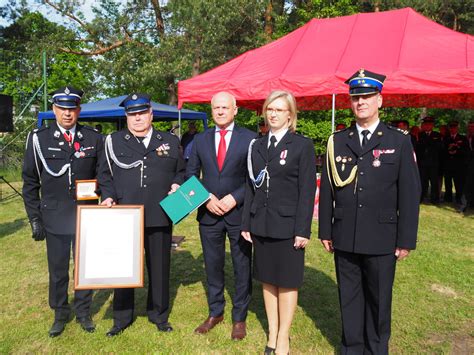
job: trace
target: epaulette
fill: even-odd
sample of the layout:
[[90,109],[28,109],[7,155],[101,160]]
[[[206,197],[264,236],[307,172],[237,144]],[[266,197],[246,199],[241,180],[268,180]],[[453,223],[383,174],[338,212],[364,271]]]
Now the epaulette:
[[99,133],[99,131],[95,128],[87,125],[83,125],[82,128],[87,129],[93,131],[97,133]]
[[311,138],[305,135],[302,135],[304,134],[297,132],[299,133],[295,133],[295,135],[301,138],[313,140]]
[[41,127],[33,129],[33,133],[36,133],[41,132],[50,128],[47,126],[41,126]]
[[340,133],[345,131],[349,129],[351,127],[347,127],[339,130],[335,130],[333,133],[334,134]]
[[391,126],[392,125],[387,125],[388,128],[396,131],[405,135],[407,135],[410,133],[407,130],[403,130],[397,127]]

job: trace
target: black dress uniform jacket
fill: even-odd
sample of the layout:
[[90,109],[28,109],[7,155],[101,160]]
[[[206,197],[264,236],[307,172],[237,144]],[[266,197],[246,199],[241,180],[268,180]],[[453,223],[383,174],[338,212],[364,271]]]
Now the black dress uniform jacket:
[[[365,147],[361,149],[358,133],[356,127],[334,133],[334,155],[338,173],[343,180],[348,177],[353,167],[357,166],[357,177],[349,184],[343,187],[335,187],[328,174],[327,163],[323,166],[319,211],[319,239],[332,240],[334,249],[352,253],[380,255],[393,253],[396,247],[407,249],[415,249],[417,236],[420,192],[420,179],[415,157],[409,135],[400,130],[388,126],[381,121]],[[374,164],[374,153],[381,152],[379,157],[380,165]]]
[[268,135],[258,139],[253,146],[252,153],[252,164],[254,176],[257,177],[259,173],[266,165],[270,176],[268,194],[266,179],[262,186],[254,191],[252,184],[247,184],[242,225],[242,229],[256,235],[278,239],[286,239],[298,236],[310,238],[312,218],[316,185],[316,161],[313,142],[309,139],[295,133],[287,132],[267,159]]
[[171,225],[169,219],[159,204],[162,199],[167,196],[168,191],[173,183],[182,184],[184,176],[185,163],[180,150],[180,146],[178,138],[170,133],[153,130],[150,141],[147,148],[130,133],[127,129],[111,134],[114,154],[120,163],[129,164],[139,160],[143,160],[143,175],[140,167],[125,169],[118,167],[109,156],[109,161],[111,165],[113,176],[113,185],[115,192],[113,196],[104,196],[104,198],[111,197],[120,205],[125,204],[143,204],[145,208],[145,227],[162,227]]
[[[33,131],[38,137],[41,151],[47,164],[55,174],[67,163],[71,163],[71,184],[69,180],[69,175],[67,169],[64,174],[58,177],[54,177],[47,172],[39,157],[34,155],[32,138],[33,134],[29,135],[27,142],[22,175],[24,183],[23,188],[23,194],[26,211],[29,218],[38,217],[42,218],[47,232],[58,235],[75,234],[76,226],[76,204],[97,204],[97,201],[76,201],[75,192],[75,180],[98,178],[100,193],[110,194],[110,174],[107,167],[103,146],[103,136],[94,129],[77,123],[72,148],[65,140],[56,123],[52,123],[50,127],[43,127]],[[83,154],[78,157],[74,147],[74,143],[78,143]]]
[[416,148],[417,158],[418,162],[421,167],[436,167],[436,168],[440,165],[442,152],[443,152],[443,141],[441,135],[437,132],[433,131],[429,133],[423,132],[420,133]]

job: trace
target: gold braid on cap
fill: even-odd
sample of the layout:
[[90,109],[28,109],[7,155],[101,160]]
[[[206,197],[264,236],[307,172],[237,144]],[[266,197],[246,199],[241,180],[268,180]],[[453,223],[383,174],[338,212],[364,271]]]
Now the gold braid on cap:
[[355,179],[357,172],[357,165],[354,166],[351,171],[349,176],[346,180],[342,180],[338,173],[337,168],[335,163],[334,152],[334,133],[328,138],[327,149],[327,155],[326,160],[327,168],[329,179],[332,185],[333,180],[335,187],[342,187],[347,185],[351,183]]

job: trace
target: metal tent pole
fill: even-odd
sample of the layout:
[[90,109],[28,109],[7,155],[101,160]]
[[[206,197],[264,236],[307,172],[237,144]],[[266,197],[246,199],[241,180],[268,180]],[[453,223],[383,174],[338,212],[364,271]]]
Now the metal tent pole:
[[331,121],[332,127],[331,125],[332,131],[333,133],[335,129],[335,110],[336,94],[332,94],[332,117]]

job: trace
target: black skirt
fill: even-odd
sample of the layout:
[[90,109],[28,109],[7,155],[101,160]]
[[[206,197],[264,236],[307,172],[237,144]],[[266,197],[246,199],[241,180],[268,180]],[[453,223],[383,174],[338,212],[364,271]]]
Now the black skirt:
[[255,279],[261,282],[266,283],[285,288],[298,288],[302,286],[304,271],[304,249],[295,249],[293,245],[294,243],[294,238],[286,239],[278,239],[263,237],[252,235],[252,239],[254,248],[253,267],[253,275]]

